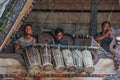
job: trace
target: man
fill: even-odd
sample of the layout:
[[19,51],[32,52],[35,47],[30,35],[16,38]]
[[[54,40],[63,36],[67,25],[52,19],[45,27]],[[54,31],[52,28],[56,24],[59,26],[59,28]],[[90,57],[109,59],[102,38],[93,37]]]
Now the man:
[[102,30],[101,32],[96,34],[95,36],[95,40],[100,43],[101,47],[107,51],[108,52],[110,52],[109,46],[110,46],[112,39],[110,36],[111,32],[112,32],[111,27],[111,26],[110,22],[106,21],[104,22],[103,22],[101,26]]
[[68,45],[68,42],[64,40],[63,39],[64,32],[63,29],[59,28],[58,28],[55,30],[55,34],[56,38],[54,40],[55,44],[57,45],[61,44],[59,45]]
[[15,52],[18,53],[19,53],[19,49],[25,47],[24,44],[21,43],[37,43],[36,42],[35,38],[34,38],[30,35],[32,35],[32,25],[28,24],[24,26],[24,36],[19,38],[18,41],[19,43],[20,41],[20,43],[15,45]]
[[[40,71],[41,64],[38,59],[39,59],[39,55],[40,56],[36,48],[32,47],[28,47],[24,44],[29,43],[36,43],[36,39],[32,37],[32,25],[28,24],[24,26],[24,33],[25,35],[24,36],[19,38],[18,41],[18,42],[15,46],[15,52],[17,53],[21,53],[22,57],[25,59],[27,66],[29,72],[34,74],[35,73],[39,73]],[[26,60],[27,58],[28,60],[29,61]],[[36,65],[35,63],[36,61]]]
[[[114,46],[113,45],[111,46],[112,40],[114,39],[110,36],[111,32],[113,31],[111,30],[111,25],[110,22],[106,21],[102,23],[101,27],[102,27],[102,31],[100,33],[98,33],[95,35],[95,40],[99,42],[102,48],[105,49],[107,52],[114,54],[114,58],[113,58],[114,60],[115,67],[118,73],[120,73],[120,68],[119,67],[120,67],[120,63],[119,62],[120,62],[119,57],[115,55],[115,54],[118,54],[112,51],[111,49],[115,48],[116,49],[115,47],[117,46],[114,45]],[[108,55],[108,54],[107,55]],[[109,56],[108,56],[109,57]]]

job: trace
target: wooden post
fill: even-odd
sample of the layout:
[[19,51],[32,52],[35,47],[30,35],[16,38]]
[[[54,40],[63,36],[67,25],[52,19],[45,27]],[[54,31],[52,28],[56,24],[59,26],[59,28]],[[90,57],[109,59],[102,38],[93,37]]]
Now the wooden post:
[[90,22],[89,33],[92,37],[93,36],[96,34],[97,30],[97,10],[98,0],[91,0],[91,9],[90,18]]

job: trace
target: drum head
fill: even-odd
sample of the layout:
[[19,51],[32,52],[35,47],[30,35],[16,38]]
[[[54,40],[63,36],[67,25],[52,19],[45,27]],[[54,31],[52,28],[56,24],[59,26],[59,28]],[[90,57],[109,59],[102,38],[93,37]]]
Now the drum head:
[[68,45],[74,45],[74,40],[72,36],[73,35],[68,34],[64,34],[63,40],[66,40],[68,43]]
[[53,41],[54,39],[52,34],[50,33],[41,33],[38,38],[38,43],[47,44]]
[[82,46],[91,46],[91,41],[92,39],[91,38],[83,37],[76,37],[75,40],[75,45]]

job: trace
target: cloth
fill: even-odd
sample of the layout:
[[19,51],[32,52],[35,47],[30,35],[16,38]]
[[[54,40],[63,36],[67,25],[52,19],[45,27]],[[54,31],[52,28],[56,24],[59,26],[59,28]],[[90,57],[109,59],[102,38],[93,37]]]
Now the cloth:
[[21,37],[18,39],[19,45],[20,43],[20,48],[24,48],[26,46],[25,43],[33,43],[34,38],[32,37],[31,36],[29,40],[28,40],[23,37]]
[[58,45],[68,45],[68,42],[65,40],[57,41],[59,40],[54,40],[55,44]]

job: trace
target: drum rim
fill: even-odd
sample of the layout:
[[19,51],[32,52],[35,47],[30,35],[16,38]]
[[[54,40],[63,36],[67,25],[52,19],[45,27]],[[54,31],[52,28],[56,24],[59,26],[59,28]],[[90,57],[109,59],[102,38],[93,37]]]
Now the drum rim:
[[68,33],[64,33],[64,34],[63,38],[65,36],[69,36],[73,41],[72,40],[73,44],[74,45],[75,45],[75,41],[73,36],[72,35]]
[[43,32],[39,33],[39,35],[37,37],[37,42],[40,43],[39,38],[40,40],[40,35],[44,35],[45,34],[51,37],[52,39],[50,40],[55,39],[55,37],[52,32]]

